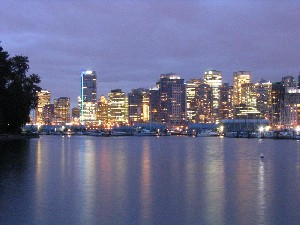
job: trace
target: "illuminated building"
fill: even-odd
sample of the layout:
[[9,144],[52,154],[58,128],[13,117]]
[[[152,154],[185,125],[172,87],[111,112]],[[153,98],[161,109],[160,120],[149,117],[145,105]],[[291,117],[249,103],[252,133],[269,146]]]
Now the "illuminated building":
[[252,83],[244,83],[242,84],[241,85],[241,90],[240,95],[241,103],[237,105],[235,105],[235,113],[234,118],[241,119],[256,119],[261,118],[261,114],[257,109],[256,98],[255,85]]
[[49,104],[44,106],[42,112],[43,124],[46,125],[51,125],[53,121],[54,117],[54,104]]
[[272,92],[271,90],[272,104],[271,113],[270,118],[271,116],[270,122],[272,127],[278,126],[282,125],[282,121],[284,120],[284,113],[281,112],[284,112],[284,100],[285,90],[284,83],[282,82],[275,82],[277,83],[272,83]]
[[173,125],[177,124],[178,125],[182,124],[186,122],[186,87],[184,83],[184,79],[181,79],[179,75],[170,73],[168,74],[161,74],[160,79],[157,84],[159,88],[160,98],[160,108],[161,122]]
[[207,84],[202,83],[196,90],[196,122],[201,123],[213,123],[214,121],[212,111],[213,107],[212,100],[212,88]]
[[61,97],[57,99],[54,99],[54,121],[53,121],[55,125],[65,125],[68,123],[70,123],[70,98],[66,97]]
[[[144,112],[145,107],[143,107],[144,102],[144,97],[147,93],[149,90],[141,88],[137,89],[133,89],[131,93],[128,94],[128,121],[130,125],[133,125],[135,123],[143,123],[144,121],[144,115],[148,112]],[[148,111],[147,108],[146,111]]]
[[239,72],[234,72],[233,77],[233,104],[234,118],[238,117],[238,114],[240,114],[240,111],[247,107],[245,96],[245,92],[243,92],[243,90],[242,85],[250,83],[251,73],[250,71],[237,71]]
[[233,107],[232,103],[233,87],[228,84],[229,83],[224,83],[220,88],[220,98],[219,105],[220,103],[219,110],[219,116],[221,120],[224,119],[232,119],[233,117]]
[[86,70],[81,72],[81,94],[79,99],[78,99],[80,110],[80,117],[81,123],[92,123],[96,121],[96,114],[97,94],[97,80],[96,71]]
[[196,100],[196,94],[197,90],[202,82],[201,79],[191,79],[186,82],[186,98],[187,110],[186,108],[187,116],[187,121],[195,123],[196,121],[196,115],[197,111]]
[[124,92],[120,89],[114,89],[116,90],[111,90],[111,91],[108,95],[108,123],[112,125],[116,125],[127,124],[128,122],[128,99]]
[[160,103],[160,93],[158,87],[154,87],[156,88],[151,88],[149,91],[149,121],[152,122],[160,123],[161,122]]
[[222,84],[222,75],[220,71],[213,70],[209,70],[204,73],[204,83],[210,86],[212,91],[212,110],[213,122],[219,123],[218,122],[220,121],[219,114],[219,108],[220,92],[220,88]]
[[35,123],[38,124],[43,124],[43,117],[42,119],[43,108],[45,105],[49,105],[50,103],[50,99],[51,95],[50,91],[44,90],[40,90],[42,91],[37,92],[38,100],[37,106],[35,112]]
[[72,108],[71,112],[72,114],[72,120],[73,124],[79,125],[80,121],[80,110],[77,106],[76,108]]
[[100,99],[99,98],[97,105],[98,103],[97,112],[97,121],[102,125],[106,125],[108,121],[108,103],[105,97],[106,96],[101,96]]
[[234,72],[233,77],[233,105],[235,106],[244,103],[242,97],[242,85],[246,83],[250,83],[251,72],[247,71],[237,71],[239,72]]
[[272,84],[270,81],[260,80],[259,82],[255,83],[256,100],[257,104],[257,109],[261,114],[264,119],[270,119],[271,115],[272,103],[272,99],[271,95],[272,89]]

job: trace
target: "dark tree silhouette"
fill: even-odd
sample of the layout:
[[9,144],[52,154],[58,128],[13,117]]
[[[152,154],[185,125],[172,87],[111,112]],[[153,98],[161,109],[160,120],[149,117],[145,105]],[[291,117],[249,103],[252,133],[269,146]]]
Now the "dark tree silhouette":
[[18,56],[10,57],[8,53],[0,46],[0,133],[19,133],[21,130],[21,128],[29,119],[30,110],[35,108],[38,100],[36,92],[42,89],[36,84],[40,84],[40,79],[38,75],[32,74],[28,76],[26,75],[29,69],[29,64],[28,57],[22,56]]

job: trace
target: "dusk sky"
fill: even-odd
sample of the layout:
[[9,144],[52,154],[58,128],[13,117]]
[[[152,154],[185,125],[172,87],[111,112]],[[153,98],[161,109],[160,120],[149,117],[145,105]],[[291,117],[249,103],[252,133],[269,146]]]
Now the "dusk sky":
[[172,72],[178,74],[186,80],[193,78],[202,78],[204,71],[211,69],[220,70],[223,75],[223,82],[232,83],[233,71],[248,70],[252,72],[252,81],[255,82],[262,78],[272,81],[279,81],[282,77],[287,75],[298,76],[300,69],[300,1],[282,1],[278,0],[254,1],[105,1],[71,1],[55,0],[51,1],[41,0],[34,1],[14,0],[3,0],[0,6],[0,39],[3,49],[9,52],[11,56],[20,55],[28,56],[30,63],[30,73],[37,73],[41,78],[41,87],[51,91],[51,100],[60,97],[71,97],[72,107],[76,106],[77,98],[80,94],[80,74],[82,69],[91,69],[96,71],[98,84],[98,97],[102,94],[106,96],[111,89],[121,89],[127,93],[132,89],[142,87],[147,88],[155,86],[160,74]]

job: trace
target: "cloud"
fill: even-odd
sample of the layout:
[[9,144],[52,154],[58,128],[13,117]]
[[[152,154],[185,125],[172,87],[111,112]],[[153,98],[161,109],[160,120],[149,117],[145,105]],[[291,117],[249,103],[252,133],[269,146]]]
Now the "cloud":
[[29,56],[31,72],[38,73],[42,79],[42,86],[52,91],[54,98],[65,96],[70,97],[74,106],[80,93],[79,84],[80,70],[87,68],[96,70],[98,75],[99,93],[105,94],[112,89],[121,88],[128,92],[133,88],[154,86],[161,73],[176,72],[186,79],[201,77],[205,70],[210,69],[222,70],[224,81],[232,82],[232,72],[239,70],[252,70],[253,82],[263,77],[272,81],[280,80],[286,74],[298,75],[300,54],[298,50],[300,46],[299,36],[300,32],[297,22],[300,18],[299,12],[300,6],[299,2],[263,1],[250,1],[246,2],[230,1],[122,1],[34,1],[26,2],[16,0],[3,2],[0,11],[0,21],[3,21],[0,28],[2,47],[13,55],[18,54]]

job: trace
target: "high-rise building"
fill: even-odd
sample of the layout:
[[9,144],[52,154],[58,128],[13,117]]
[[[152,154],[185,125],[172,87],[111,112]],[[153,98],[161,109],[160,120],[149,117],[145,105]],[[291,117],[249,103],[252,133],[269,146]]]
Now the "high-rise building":
[[195,123],[196,121],[196,115],[197,111],[196,98],[197,89],[198,89],[201,83],[203,83],[204,82],[200,79],[191,79],[186,82],[186,98],[187,110],[186,108],[187,116],[187,121]]
[[277,83],[272,83],[272,89],[271,93],[272,99],[272,105],[270,119],[271,117],[270,122],[271,126],[274,127],[280,126],[283,124],[284,118],[284,102],[285,90],[284,83],[282,82],[275,82]]
[[219,110],[219,116],[221,120],[224,119],[232,119],[233,117],[233,110],[232,101],[233,91],[233,87],[228,84],[230,83],[224,83],[220,88],[220,98],[219,105],[220,103]]
[[43,112],[43,107],[50,104],[50,99],[51,95],[50,91],[46,90],[42,90],[37,92],[38,100],[37,106],[35,112],[35,123],[38,124],[43,124],[43,116],[42,118]]
[[263,119],[271,119],[272,99],[271,95],[272,89],[272,83],[269,81],[261,80],[256,83],[255,84],[256,99],[257,105],[257,109],[261,114]]
[[204,73],[204,83],[210,86],[212,91],[212,106],[213,106],[212,110],[213,122],[219,123],[218,122],[220,121],[219,114],[219,108],[220,102],[219,104],[220,98],[220,88],[222,84],[222,75],[220,71],[214,70],[209,70]]
[[108,123],[112,125],[116,125],[127,124],[128,122],[128,99],[124,92],[120,89],[114,89],[116,90],[111,90],[111,91],[108,95]]
[[43,124],[47,125],[51,125],[54,119],[54,104],[49,104],[44,106],[42,112]]
[[96,71],[86,70],[81,72],[81,94],[78,100],[80,111],[80,117],[81,123],[91,123],[96,122],[96,115],[97,95],[97,80]]
[[97,120],[99,123],[100,124],[105,126],[107,124],[108,120],[108,103],[105,97],[106,96],[101,96],[98,101],[97,114]]
[[196,90],[196,122],[201,123],[212,123],[214,122],[213,113],[212,114],[213,109],[212,94],[212,89],[208,84],[202,83]]
[[186,121],[186,87],[184,83],[184,79],[181,79],[179,75],[171,73],[167,74],[161,74],[160,79],[157,84],[159,88],[160,96],[160,106],[161,122],[173,125],[177,124],[178,125],[184,124]]
[[149,90],[142,88],[138,88],[140,89],[133,89],[131,93],[128,94],[128,120],[130,125],[132,125],[135,123],[143,123],[144,121],[144,115],[148,112],[144,112],[144,108],[143,105],[144,101],[144,97],[148,92]]
[[152,87],[149,91],[149,111],[149,121],[152,122],[160,123],[161,121],[160,99],[160,95],[159,88],[157,87],[153,88]]
[[238,114],[240,113],[236,111],[240,111],[239,107],[244,107],[246,103],[245,101],[246,101],[244,97],[243,99],[243,90],[242,85],[250,83],[251,73],[250,71],[239,71],[233,73],[233,107],[234,117],[237,117],[237,113]]
[[65,125],[68,123],[70,123],[70,98],[66,97],[61,97],[57,99],[54,99],[54,123],[57,125]]
[[79,125],[80,123],[80,109],[77,107],[73,108],[72,109],[72,123],[75,125]]
[[250,71],[237,71],[239,72],[234,72],[233,77],[233,104],[234,106],[245,103],[242,98],[242,85],[246,83],[250,83],[251,73]]

